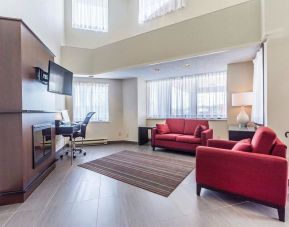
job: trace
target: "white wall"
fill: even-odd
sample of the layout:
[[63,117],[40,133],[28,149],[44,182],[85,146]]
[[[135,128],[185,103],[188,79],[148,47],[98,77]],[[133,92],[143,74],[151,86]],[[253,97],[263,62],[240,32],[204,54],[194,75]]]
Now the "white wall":
[[66,41],[65,45],[74,47],[95,48],[134,36],[146,32],[193,18],[242,3],[249,1],[247,0],[187,0],[187,6],[184,8],[168,15],[158,18],[143,24],[138,23],[138,0],[109,0],[109,27],[107,33],[86,31],[77,29],[72,29],[71,24],[71,0],[65,0],[65,9]]
[[0,0],[0,16],[7,17],[19,18],[23,20],[50,49],[56,56],[58,62],[60,58],[60,47],[63,42],[64,36],[64,0],[5,0]]
[[[131,67],[195,56],[225,50],[232,48],[246,46],[260,41],[261,37],[261,26],[260,3],[258,0],[254,0],[239,5],[221,10],[205,15],[168,26],[130,38],[91,50],[87,50],[87,54],[84,54],[84,49],[78,48],[74,48],[66,46],[62,47],[63,53],[63,64],[70,67],[74,70],[83,70],[84,65],[88,65],[86,70],[95,74],[113,71]],[[75,64],[69,64],[73,62],[81,62],[81,68]]]

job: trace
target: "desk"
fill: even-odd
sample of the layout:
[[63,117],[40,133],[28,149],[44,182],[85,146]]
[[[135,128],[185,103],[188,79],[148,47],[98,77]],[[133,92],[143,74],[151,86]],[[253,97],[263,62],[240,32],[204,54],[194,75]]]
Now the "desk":
[[155,127],[145,126],[141,126],[139,127],[138,128],[138,143],[139,145],[143,145],[147,143],[148,143],[149,140],[148,135],[148,131],[153,129]]
[[62,124],[58,126],[55,127],[56,131],[56,135],[60,135],[68,137],[72,138],[71,139],[71,166],[72,164],[73,156],[74,154],[75,146],[73,138],[73,134],[81,129],[81,123],[65,123],[67,124]]
[[56,127],[56,135],[65,135],[69,136],[70,135],[74,135],[72,134],[80,130],[81,126],[81,124],[79,123],[67,123],[65,124],[61,124],[61,125],[57,127],[56,125],[55,129]]
[[240,141],[240,140],[249,138],[252,139],[255,133],[255,128],[253,127],[240,128],[237,126],[229,126],[229,140]]

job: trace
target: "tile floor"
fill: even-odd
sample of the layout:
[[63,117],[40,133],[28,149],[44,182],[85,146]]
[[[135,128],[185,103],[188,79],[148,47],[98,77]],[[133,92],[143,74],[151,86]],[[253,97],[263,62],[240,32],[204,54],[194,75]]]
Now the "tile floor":
[[[124,150],[144,152],[151,152],[151,148],[147,146],[140,146],[128,144],[112,144],[87,147],[87,157],[78,156],[71,167],[68,157],[57,162],[57,167],[23,204],[18,204],[6,206],[0,206],[0,226],[11,227],[57,227],[97,227],[185,227],[189,226],[214,227],[229,227],[289,226],[289,207],[286,215],[287,223],[277,221],[277,211],[264,206],[240,200],[218,193],[203,189],[201,197],[196,197],[195,188],[194,170],[171,195],[167,198],[121,182],[85,169],[78,167],[77,164],[89,161]],[[179,156],[190,159],[196,159],[190,155],[173,153],[160,150],[158,152],[164,155]]]

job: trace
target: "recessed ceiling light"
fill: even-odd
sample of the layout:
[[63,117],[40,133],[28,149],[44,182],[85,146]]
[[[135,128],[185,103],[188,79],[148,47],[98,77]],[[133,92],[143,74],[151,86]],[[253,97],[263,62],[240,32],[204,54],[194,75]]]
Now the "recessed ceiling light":
[[155,68],[154,71],[156,72],[160,72],[160,69],[159,68]]
[[184,66],[185,68],[189,68],[193,66],[190,64],[185,64]]
[[94,78],[94,75],[90,75],[87,77],[91,78]]

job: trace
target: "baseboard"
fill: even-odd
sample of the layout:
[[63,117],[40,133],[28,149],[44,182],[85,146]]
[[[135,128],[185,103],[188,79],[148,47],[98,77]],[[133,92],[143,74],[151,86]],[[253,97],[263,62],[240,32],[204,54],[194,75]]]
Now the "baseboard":
[[111,144],[120,144],[118,143],[127,144],[133,144],[137,145],[138,143],[139,142],[131,141],[123,140],[119,140],[117,141],[109,141],[106,143]]
[[0,206],[4,205],[8,205],[18,203],[23,203],[32,193],[43,181],[55,168],[56,167],[55,162],[54,160],[49,167],[42,172],[28,185],[22,190],[13,191],[3,192],[0,193]]

